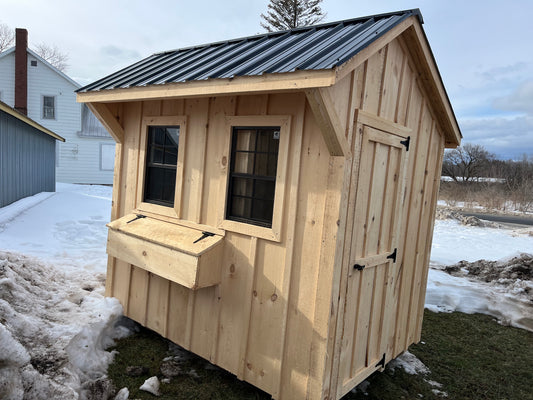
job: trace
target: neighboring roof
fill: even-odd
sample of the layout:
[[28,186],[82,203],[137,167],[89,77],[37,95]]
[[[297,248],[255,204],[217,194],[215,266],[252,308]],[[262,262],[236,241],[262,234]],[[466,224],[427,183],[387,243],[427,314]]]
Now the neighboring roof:
[[0,110],[7,113],[25,123],[52,137],[65,143],[65,139],[48,129],[39,124],[25,115],[19,112],[5,103],[0,101]]
[[[55,67],[32,50],[29,48],[27,48],[27,52],[32,56],[45,65],[51,69],[66,80],[72,84],[77,88],[80,88],[81,85],[75,81],[67,75]],[[0,53],[0,59],[10,54],[15,52],[15,46],[14,46]]]
[[111,139],[111,136],[107,130],[102,124],[90,110],[86,104],[82,104],[81,131],[77,133],[81,137],[107,138]]
[[77,90],[79,93],[109,89],[137,87],[220,78],[232,78],[238,76],[257,76],[265,74],[285,73],[300,70],[325,70],[334,68],[344,63],[377,39],[409,17],[416,16],[423,23],[419,9],[414,9],[347,20],[242,38],[159,53],[153,55],[119,71]]

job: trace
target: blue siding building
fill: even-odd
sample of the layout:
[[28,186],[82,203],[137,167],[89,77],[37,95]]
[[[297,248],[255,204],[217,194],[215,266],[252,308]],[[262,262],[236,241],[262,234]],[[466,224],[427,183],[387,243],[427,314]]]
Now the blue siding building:
[[56,140],[65,141],[62,137],[43,127],[4,103],[0,101],[0,208],[26,197],[45,191],[51,192],[55,191],[55,162]]

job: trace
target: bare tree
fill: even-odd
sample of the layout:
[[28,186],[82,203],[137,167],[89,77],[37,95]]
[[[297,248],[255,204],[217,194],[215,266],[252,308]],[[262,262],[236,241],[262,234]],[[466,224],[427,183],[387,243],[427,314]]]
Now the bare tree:
[[41,57],[52,65],[59,70],[63,72],[67,69],[68,65],[67,63],[68,59],[68,55],[62,52],[55,46],[51,46],[44,43],[39,43],[35,48],[35,52]]
[[1,23],[0,24],[0,52],[2,52],[13,46],[15,39],[15,35],[13,29],[11,29],[8,25]]
[[443,175],[451,177],[456,182],[469,182],[481,177],[484,170],[486,170],[488,164],[495,158],[494,154],[490,153],[482,145],[475,145],[467,143],[463,146],[445,153],[443,163]]
[[302,26],[312,25],[325,19],[326,13],[321,10],[320,3],[324,0],[270,0],[267,13],[260,16],[265,22],[260,22],[261,26],[269,32],[290,29]]

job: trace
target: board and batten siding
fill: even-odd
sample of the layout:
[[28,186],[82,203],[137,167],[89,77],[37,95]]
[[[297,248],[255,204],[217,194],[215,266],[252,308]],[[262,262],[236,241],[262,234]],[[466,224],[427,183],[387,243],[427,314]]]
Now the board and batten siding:
[[0,110],[0,208],[27,196],[31,196],[40,192],[55,192],[55,139],[39,130]]
[[[142,183],[143,144],[143,120],[149,117],[179,116],[187,125],[178,171],[182,168],[177,201],[180,224],[217,230],[225,203],[230,131],[227,120],[235,117],[290,116],[288,155],[284,169],[282,204],[274,205],[282,214],[279,237],[270,239],[248,232],[222,228],[219,233],[225,235],[220,284],[194,291],[110,256],[105,293],[121,300],[126,315],[280,399],[339,399],[361,381],[420,339],[431,237],[445,138],[427,81],[422,78],[416,54],[407,46],[405,37],[399,35],[347,73],[334,86],[297,92],[155,100],[104,104],[124,132],[123,142],[117,144],[113,198],[112,221],[139,208],[139,187]],[[330,127],[345,134],[348,152],[341,156],[332,156],[323,132]],[[324,128],[319,115],[327,105],[332,124]],[[172,221],[168,216],[146,213],[148,217]]]
[[[28,52],[28,117],[61,136],[65,138],[65,142],[57,142],[56,176],[57,182],[93,184],[113,184],[113,169],[101,169],[102,145],[114,145],[113,138],[94,137],[80,137],[81,125],[81,109],[82,105],[77,103],[75,91],[79,86]],[[15,52],[0,57],[0,90],[4,102],[12,107],[14,106],[15,59]],[[43,104],[43,96],[53,96],[55,100],[55,119],[44,119],[42,114]],[[32,61],[37,63],[36,67],[31,65]]]
[[[386,356],[387,362],[407,349],[409,345],[420,340],[422,318],[431,238],[444,144],[444,140],[423,82],[419,78],[408,48],[401,37],[391,42],[358,67],[345,79],[350,80],[355,108],[366,112],[359,114],[379,117],[371,124],[382,132],[394,129],[400,131],[407,127],[404,136],[410,136],[410,147],[401,173],[396,175],[387,169],[395,160],[393,153],[381,144],[375,144],[359,153],[355,149],[352,167],[345,179],[352,180],[359,189],[370,187],[369,178],[375,182],[381,180],[381,190],[362,193],[351,191],[341,207],[345,212],[344,233],[338,235],[344,238],[342,260],[341,297],[334,354],[339,358],[334,361],[331,379],[338,382],[337,398],[341,397],[374,371],[382,356]],[[358,271],[354,269],[353,260],[365,251],[361,246],[379,246],[369,252],[379,254],[379,247],[385,248],[389,237],[383,233],[395,234],[396,263],[388,263]],[[403,181],[399,207],[391,210],[396,213],[396,229],[390,233],[389,206],[385,208],[388,193],[399,178]],[[356,149],[363,146],[364,133],[369,128],[365,120],[358,122],[356,112],[354,129],[346,132],[354,137]]]
[[[327,205],[334,203],[341,188],[343,162],[341,158],[331,158],[303,93],[265,95],[153,101],[124,104],[124,109],[116,108],[124,123],[125,138],[123,144],[117,144],[117,164],[122,167],[115,180],[116,206],[113,218],[125,215],[136,207],[136,191],[130,184],[137,181],[141,119],[148,116],[183,115],[187,117],[184,182],[181,197],[181,215],[183,220],[217,227],[219,205],[225,203],[225,188],[220,189],[220,178],[227,170],[226,150],[230,133],[226,124],[226,116],[291,115],[286,172],[282,224],[279,242],[226,230],[220,285],[192,291],[116,259],[110,258],[106,294],[120,299],[127,315],[185,347],[277,397],[296,398],[306,397],[310,362],[320,369],[319,360],[310,361],[308,349],[320,338],[315,332],[317,277],[333,267],[332,250],[335,246],[335,236],[325,234],[336,227],[338,211],[327,212]],[[327,318],[322,317],[322,331],[327,331]],[[329,257],[323,255],[327,244],[331,250]],[[329,269],[322,265],[329,258]],[[301,187],[314,189],[300,191]],[[322,379],[318,373],[313,379]]]

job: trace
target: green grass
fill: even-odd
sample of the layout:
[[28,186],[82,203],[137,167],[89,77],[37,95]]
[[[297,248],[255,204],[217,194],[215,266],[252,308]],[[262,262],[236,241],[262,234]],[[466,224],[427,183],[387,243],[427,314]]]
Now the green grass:
[[[426,311],[422,335],[422,343],[410,347],[410,352],[417,356],[431,371],[428,375],[409,375],[400,369],[393,370],[387,369],[368,378],[370,385],[364,394],[360,391],[346,395],[343,400],[359,399],[376,400],[417,399],[443,399],[432,391],[433,387],[426,381],[431,380],[442,384],[441,390],[448,394],[448,399],[489,399],[524,400],[533,399],[533,333],[519,329],[501,326],[490,317],[483,315],[469,315],[460,313],[437,314]],[[160,367],[163,358],[169,355],[169,342],[151,331],[143,329],[138,333],[118,342],[116,349],[119,353],[107,372],[118,390],[126,385],[130,391],[130,399],[155,399],[153,395],[137,390],[148,377],[156,375],[162,378]],[[270,399],[269,395],[244,382],[239,381],[235,376],[220,369],[206,369],[207,361],[193,356],[184,361],[182,367],[184,374],[171,379],[169,384],[161,384],[162,395],[158,399],[222,399]],[[148,373],[139,377],[131,377],[126,374],[126,367],[133,365],[148,367]],[[194,368],[198,376],[192,376],[185,373]]]
[[431,371],[427,376],[419,375],[409,375],[398,369],[394,371],[387,370],[381,374],[376,374],[369,378],[370,384],[367,395],[360,393],[347,395],[344,399],[367,399],[372,400],[413,399],[420,398],[419,393],[426,399],[443,399],[431,391],[432,387],[423,379],[432,380],[442,384],[441,390],[447,393],[449,399],[491,399],[524,400],[533,399],[533,333],[516,328],[501,326],[489,316],[477,314],[471,315],[459,313],[437,314],[425,310],[421,343],[410,347],[410,352],[417,356]]

